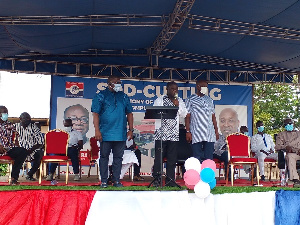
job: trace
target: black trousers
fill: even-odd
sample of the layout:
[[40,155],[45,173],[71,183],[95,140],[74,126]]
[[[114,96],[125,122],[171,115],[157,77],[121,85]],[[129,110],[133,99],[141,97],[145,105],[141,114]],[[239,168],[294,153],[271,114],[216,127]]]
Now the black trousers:
[[[162,144],[162,149],[163,147],[162,154],[162,158],[167,158],[166,169],[166,175],[171,179],[175,181],[175,171],[177,159],[177,147],[180,143],[176,141],[163,141]],[[160,169],[162,165],[162,163],[160,159],[160,148],[161,142],[157,140],[155,142],[155,155],[153,172],[155,176],[159,175]]]
[[41,160],[44,154],[44,151],[40,149],[36,151],[34,155],[33,164],[32,162],[32,167],[28,173],[28,176],[32,177],[37,171],[40,166]]
[[284,152],[286,150],[279,150],[278,153],[278,168],[281,169],[285,169],[285,165],[286,165],[285,161],[285,157]]
[[141,151],[139,149],[135,149],[134,152],[136,156],[139,163],[139,165],[135,164],[134,165],[134,176],[138,176],[140,175],[141,161]]
[[24,162],[27,156],[27,151],[25,148],[19,147],[13,147],[12,149],[7,152],[7,155],[14,159],[14,163],[12,167],[11,175],[13,179],[18,180],[19,176],[20,170],[21,169]]

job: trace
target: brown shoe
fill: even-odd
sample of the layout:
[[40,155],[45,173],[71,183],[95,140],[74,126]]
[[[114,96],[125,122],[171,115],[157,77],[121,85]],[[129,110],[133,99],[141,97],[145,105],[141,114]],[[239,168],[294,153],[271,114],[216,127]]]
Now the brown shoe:
[[134,176],[133,180],[136,181],[144,181],[145,179],[139,175],[138,176]]

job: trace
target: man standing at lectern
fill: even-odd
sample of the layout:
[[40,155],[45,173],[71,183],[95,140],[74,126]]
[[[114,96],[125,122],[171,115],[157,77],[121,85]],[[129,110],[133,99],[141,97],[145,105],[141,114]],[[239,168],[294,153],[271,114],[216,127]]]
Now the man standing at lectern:
[[[184,118],[187,114],[187,110],[184,103],[182,99],[177,96],[178,92],[178,85],[173,81],[167,83],[167,95],[163,95],[157,98],[154,103],[154,106],[175,106],[179,107],[176,118],[174,119],[168,119],[156,120],[155,125],[155,155],[153,173],[154,177],[160,176],[160,169],[162,165],[160,158],[160,145],[162,139],[162,154],[163,158],[167,158],[166,173],[167,176],[165,184],[167,186],[176,186],[175,181],[175,170],[177,159],[177,147],[179,144],[179,116]],[[154,183],[154,186],[159,186],[160,182],[159,181]]]

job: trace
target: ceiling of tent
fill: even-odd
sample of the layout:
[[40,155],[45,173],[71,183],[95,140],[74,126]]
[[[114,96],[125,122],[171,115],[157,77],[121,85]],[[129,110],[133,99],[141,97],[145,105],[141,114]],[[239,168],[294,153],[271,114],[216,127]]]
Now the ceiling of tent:
[[94,76],[106,76],[113,74],[130,78],[147,79],[163,79],[186,80],[206,79],[217,82],[291,82],[294,75],[300,71],[300,2],[293,0],[243,0],[132,0],[128,1],[122,0],[30,0],[26,1],[16,0],[2,0],[0,10],[0,70],[15,71],[61,75]]

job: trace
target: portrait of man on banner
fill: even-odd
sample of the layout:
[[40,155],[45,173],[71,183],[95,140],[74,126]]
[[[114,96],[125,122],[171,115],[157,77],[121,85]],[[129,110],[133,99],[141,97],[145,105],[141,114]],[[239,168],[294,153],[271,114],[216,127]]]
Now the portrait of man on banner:
[[63,129],[63,120],[69,118],[72,120],[73,125],[73,129],[78,131],[82,134],[83,138],[83,145],[84,143],[83,149],[89,149],[89,141],[90,137],[94,136],[93,131],[94,130],[89,128],[93,127],[91,111],[90,112],[91,99],[73,98],[58,98],[57,101],[57,111],[56,124],[56,128]]
[[226,137],[230,134],[237,132],[239,132],[239,128],[242,126],[247,126],[248,128],[247,119],[247,106],[241,105],[216,105],[215,108],[216,112],[216,116],[218,124],[219,133]]

